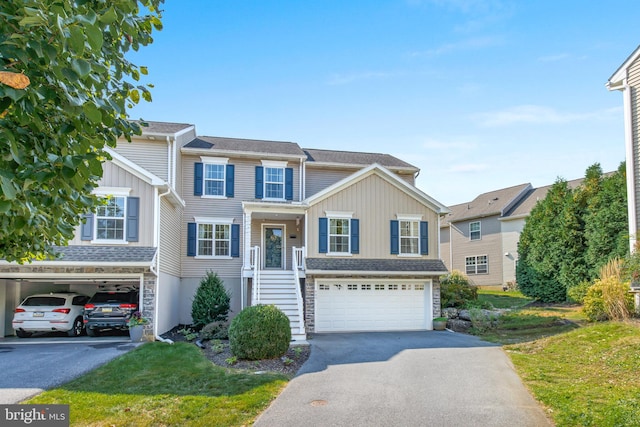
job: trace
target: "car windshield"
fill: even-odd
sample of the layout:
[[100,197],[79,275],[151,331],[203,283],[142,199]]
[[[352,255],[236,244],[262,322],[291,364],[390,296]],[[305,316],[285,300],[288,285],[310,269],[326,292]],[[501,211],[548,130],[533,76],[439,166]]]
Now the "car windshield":
[[65,298],[49,296],[40,296],[36,297],[29,297],[20,305],[25,306],[64,306],[66,301]]
[[119,302],[129,302],[130,298],[129,293],[117,293],[98,293],[94,295],[91,299],[91,303],[98,303]]

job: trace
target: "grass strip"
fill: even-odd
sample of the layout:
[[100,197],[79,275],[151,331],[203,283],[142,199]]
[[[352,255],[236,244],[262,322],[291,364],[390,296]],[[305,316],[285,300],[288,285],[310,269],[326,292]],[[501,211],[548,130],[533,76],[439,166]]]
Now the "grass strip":
[[194,344],[178,343],[171,345],[155,342],[146,344],[69,383],[41,394],[28,401],[33,404],[70,404],[71,426],[133,426],[137,427],[160,426],[231,426],[250,425],[280,392],[288,381],[284,375],[268,374],[259,375],[248,372],[225,369],[212,364]]

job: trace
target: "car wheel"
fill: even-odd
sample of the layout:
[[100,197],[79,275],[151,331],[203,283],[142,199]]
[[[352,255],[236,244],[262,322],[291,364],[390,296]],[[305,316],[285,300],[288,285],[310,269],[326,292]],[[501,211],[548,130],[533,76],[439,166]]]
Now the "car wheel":
[[27,332],[22,330],[16,330],[16,335],[20,338],[27,338],[31,336],[32,334],[31,332]]
[[78,317],[74,320],[72,328],[68,331],[67,330],[67,335],[71,337],[76,337],[81,335],[84,327],[84,325],[81,317]]
[[96,329],[86,328],[87,335],[91,337],[95,337],[99,335],[99,331]]

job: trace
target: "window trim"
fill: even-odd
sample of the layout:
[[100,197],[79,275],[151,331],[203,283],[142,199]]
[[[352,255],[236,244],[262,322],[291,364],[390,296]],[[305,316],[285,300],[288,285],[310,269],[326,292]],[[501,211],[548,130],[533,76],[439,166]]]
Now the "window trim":
[[[269,201],[282,201],[286,200],[286,176],[287,162],[283,161],[261,160],[261,164],[263,168],[263,180],[262,184],[263,188],[263,196],[262,200]],[[280,184],[282,188],[281,197],[267,197],[267,184]],[[277,169],[281,170],[282,174],[282,181],[280,182],[268,181],[267,178],[268,175],[267,170],[269,169]]]
[[[398,257],[422,257],[421,252],[421,241],[420,224],[420,220],[415,218],[407,219],[402,219],[398,218]],[[403,247],[402,243],[403,239],[408,239],[417,240],[416,253],[406,253],[402,251]],[[407,222],[416,225],[417,235],[408,237],[409,236],[402,236],[402,222]]]
[[[195,248],[196,252],[194,258],[197,259],[231,259],[232,245],[232,230],[233,218],[207,217],[193,217],[196,225],[195,234],[196,243]],[[228,227],[228,255],[215,255],[215,244],[217,240],[215,236],[215,226],[222,225]],[[200,225],[213,225],[213,237],[210,241],[212,242],[212,255],[201,255],[199,252],[200,247],[199,242],[202,240],[208,240],[210,239],[200,239],[199,235]],[[223,239],[218,239],[218,240],[223,241]]]
[[[94,215],[93,226],[93,234],[94,238],[90,241],[93,244],[106,244],[123,245],[128,244],[127,237],[127,199],[129,196],[131,189],[119,188],[110,188],[102,187],[104,188],[96,189],[93,193],[102,198],[110,198],[115,199],[119,198],[123,199],[123,213],[122,217],[111,217],[99,215],[97,209]],[[122,239],[114,239],[98,238],[98,224],[100,219],[116,219],[122,221]]]
[[[224,158],[201,156],[200,158],[203,166],[202,175],[202,193],[201,198],[220,199],[227,199],[227,167],[229,160],[228,158]],[[223,185],[221,195],[206,194],[206,181],[207,183],[206,173],[207,165],[213,165],[222,166],[223,176],[221,180],[209,180],[212,181],[222,181]]]
[[[480,275],[489,274],[489,262],[487,253],[482,255],[468,256],[465,257],[465,274],[470,275]],[[467,268],[468,266],[467,262],[469,259],[473,259],[475,263],[473,264],[475,272],[469,272]],[[485,265],[487,270],[483,272],[478,272],[478,266]],[[480,264],[477,259],[484,257],[484,263]]]
[[[482,235],[481,230],[481,221],[474,221],[469,223],[469,240],[472,241],[481,240]],[[478,229],[476,230],[472,230],[472,226],[474,225],[476,224],[478,225]],[[473,238],[473,233],[477,233],[478,237],[477,238]]]
[[[327,255],[340,256],[352,256],[351,249],[352,245],[351,238],[351,217],[331,216],[327,216],[327,227],[328,225],[327,236],[328,241],[327,244]],[[348,224],[347,234],[331,234],[331,221],[346,220]],[[347,239],[347,251],[341,252],[336,251],[332,251],[332,244],[331,240],[332,236],[344,238],[346,235]]]

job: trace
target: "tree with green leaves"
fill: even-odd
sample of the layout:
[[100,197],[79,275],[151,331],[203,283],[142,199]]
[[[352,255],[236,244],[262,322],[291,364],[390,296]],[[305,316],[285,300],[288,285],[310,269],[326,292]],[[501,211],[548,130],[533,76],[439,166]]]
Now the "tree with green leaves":
[[51,0],[0,1],[0,141],[0,226],[0,259],[24,262],[53,255],[51,245],[64,245],[71,239],[82,214],[94,209],[101,202],[91,194],[102,174],[102,162],[110,157],[103,149],[115,146],[118,137],[129,139],[140,132],[139,124],[128,120],[127,110],[142,99],[151,100],[149,88],[139,82],[141,74],[147,74],[146,68],[137,66],[126,59],[126,53],[152,43],[152,31],[161,29],[160,0]]
[[598,277],[602,266],[613,258],[625,256],[628,252],[626,196],[626,181],[623,163],[615,174],[604,176],[599,163],[588,167],[584,181],[576,189],[571,189],[566,181],[560,179],[553,184],[546,197],[533,208],[520,236],[518,252],[519,258],[516,274],[518,285],[524,294],[544,302],[562,302],[566,300],[568,290]]

